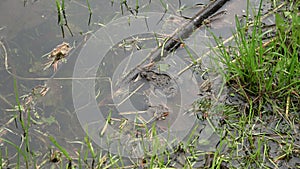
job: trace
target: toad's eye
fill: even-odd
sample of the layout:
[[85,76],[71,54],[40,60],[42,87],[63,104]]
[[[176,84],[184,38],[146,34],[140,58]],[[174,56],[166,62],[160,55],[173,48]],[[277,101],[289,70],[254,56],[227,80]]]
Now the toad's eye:
[[140,76],[143,78],[146,78],[147,77],[147,73],[145,72],[140,72]]

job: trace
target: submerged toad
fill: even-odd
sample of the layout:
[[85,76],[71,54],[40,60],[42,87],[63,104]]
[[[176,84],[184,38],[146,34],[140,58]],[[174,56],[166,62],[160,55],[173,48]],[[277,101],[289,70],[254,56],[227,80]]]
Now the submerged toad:
[[168,75],[163,73],[157,73],[153,71],[141,71],[139,74],[139,76],[143,79],[144,79],[150,83],[151,86],[152,84],[154,88],[162,91],[167,97],[171,97],[175,96],[178,90],[177,84],[176,84],[175,80]]

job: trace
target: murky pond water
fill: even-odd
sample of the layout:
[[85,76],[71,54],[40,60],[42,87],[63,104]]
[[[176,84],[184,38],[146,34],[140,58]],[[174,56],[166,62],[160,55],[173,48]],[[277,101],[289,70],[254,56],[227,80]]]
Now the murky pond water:
[[[213,127],[220,117],[216,115],[215,120],[210,123],[202,121],[196,121],[196,117],[190,112],[196,100],[202,98],[203,109],[209,109],[224,101],[226,91],[220,92],[223,81],[210,57],[203,57],[200,61],[202,65],[194,66],[187,70],[193,59],[199,59],[210,50],[210,45],[214,45],[213,38],[205,28],[201,28],[192,35],[178,51],[155,66],[137,67],[137,73],[123,82],[122,77],[135,66],[159,44],[163,44],[165,39],[179,27],[189,21],[179,16],[181,14],[187,17],[193,16],[201,7],[198,1],[190,0],[186,1],[184,9],[180,14],[178,4],[171,1],[166,1],[169,10],[165,15],[162,1],[139,1],[139,12],[137,17],[127,15],[134,11],[135,2],[130,2],[131,12],[124,7],[123,15],[118,1],[114,3],[103,1],[90,1],[93,13],[90,26],[88,26],[89,9],[84,1],[65,1],[68,24],[74,36],[64,27],[65,39],[62,38],[61,28],[57,24],[57,14],[55,1],[29,1],[25,4],[19,0],[0,1],[0,34],[3,44],[0,53],[4,64],[0,65],[1,85],[0,83],[1,131],[0,136],[12,140],[18,140],[23,134],[19,124],[15,125],[11,120],[15,114],[15,93],[13,83],[15,78],[19,97],[31,93],[33,88],[39,85],[46,86],[49,90],[46,95],[34,101],[35,112],[32,117],[34,121],[30,128],[32,149],[41,153],[46,153],[51,146],[48,137],[53,135],[73,156],[77,156],[74,150],[80,149],[80,142],[86,134],[84,130],[88,130],[93,141],[102,146],[106,150],[110,149],[101,140],[102,135],[109,136],[113,132],[125,129],[123,134],[111,136],[123,138],[121,145],[127,146],[122,153],[126,156],[141,157],[144,151],[138,149],[139,143],[132,140],[142,137],[146,130],[153,125],[157,126],[161,141],[169,136],[171,130],[172,135],[167,142],[184,140],[190,130],[197,126],[198,136],[203,145],[200,151],[214,151],[219,139],[215,133]],[[221,10],[227,10],[226,14],[209,24],[211,30],[216,36],[220,36],[225,39],[231,36],[235,25],[234,18],[236,14],[239,18],[245,14],[246,4],[244,0],[231,0]],[[48,57],[41,57],[63,42],[69,42],[73,48],[67,58],[67,62],[59,65],[56,72],[51,68],[43,70]],[[17,151],[13,148],[9,148],[9,157],[13,156]],[[117,145],[121,138],[112,138],[119,141],[111,141]],[[110,128],[105,124],[110,117]],[[16,141],[15,145],[22,145],[21,141]],[[118,149],[111,149],[111,152],[117,153]],[[45,161],[46,157],[40,157],[40,161]],[[217,95],[217,101],[210,101]],[[214,71],[205,71],[214,67]],[[208,4],[209,0],[200,3]],[[149,142],[149,150],[153,150]],[[0,141],[2,148],[4,143]]]

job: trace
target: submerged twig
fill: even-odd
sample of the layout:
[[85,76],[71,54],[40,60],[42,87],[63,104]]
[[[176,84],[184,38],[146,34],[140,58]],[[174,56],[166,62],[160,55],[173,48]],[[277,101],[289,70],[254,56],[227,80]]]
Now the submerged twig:
[[204,9],[197,13],[192,19],[192,20],[180,28],[175,31],[171,36],[166,39],[164,43],[153,50],[135,67],[129,71],[129,72],[124,75],[121,81],[123,81],[129,77],[132,73],[136,71],[136,69],[142,65],[147,61],[148,61],[153,64],[160,61],[163,58],[167,56],[170,52],[174,52],[182,43],[182,41],[188,38],[193,32],[195,30],[202,25],[203,25],[204,20],[206,19],[219,10],[228,0],[216,0],[210,4]]
[[163,0],[160,0],[161,3],[164,8],[164,12],[162,16],[157,23],[158,24],[162,21],[164,17],[168,10],[168,4],[167,4],[163,2],[161,1]]
[[117,108],[118,107],[122,104],[127,100],[134,94],[142,87],[144,86],[144,83],[142,84],[138,87],[130,94],[119,103],[117,104]]
[[162,50],[166,51],[165,54],[165,56],[158,55],[154,58],[153,59],[154,62],[156,62],[160,61],[162,57],[164,57],[169,53],[174,51],[181,45],[183,40],[187,39],[196,29],[203,25],[203,22],[213,14],[219,10],[228,0],[216,0],[210,4],[205,8],[199,12],[192,18],[190,22],[189,22],[179,29],[173,33],[173,36],[167,41],[165,46]]
[[[282,4],[275,8],[271,11],[260,18],[260,20],[266,19],[268,17],[272,14],[279,10],[280,9],[287,4],[287,2],[283,2]],[[207,56],[213,52],[213,50],[218,48],[220,46],[218,45],[213,47],[212,46],[212,50],[210,50],[204,54],[203,53],[202,57],[199,58],[195,61],[199,62],[201,61],[203,57]],[[189,65],[184,68],[179,72],[176,74],[179,76],[183,73],[188,70],[193,66],[195,65],[193,63]],[[236,33],[234,34],[222,42],[223,45],[227,44],[229,42],[234,39],[234,38],[236,35]],[[254,26],[254,24],[253,23],[249,23],[248,27]]]

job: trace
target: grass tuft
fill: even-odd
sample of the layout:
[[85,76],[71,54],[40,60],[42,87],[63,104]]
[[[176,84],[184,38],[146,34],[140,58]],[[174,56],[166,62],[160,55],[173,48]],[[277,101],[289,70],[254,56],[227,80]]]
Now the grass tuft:
[[[290,13],[288,23],[285,18],[280,14],[276,14],[276,25],[275,29],[263,32],[263,23],[260,19],[262,15],[258,12],[254,19],[252,27],[243,26],[236,17],[236,28],[237,32],[234,36],[234,46],[226,46],[222,44],[222,42],[215,37],[220,47],[217,52],[219,60],[226,66],[226,72],[225,76],[228,84],[246,98],[248,102],[252,101],[255,103],[266,104],[264,103],[275,104],[277,99],[286,99],[289,95],[293,97],[293,99],[299,99],[299,97],[300,75],[299,50],[300,38],[299,28],[300,24],[300,18],[296,12]],[[271,39],[264,40],[265,35],[274,31],[276,35]]]

